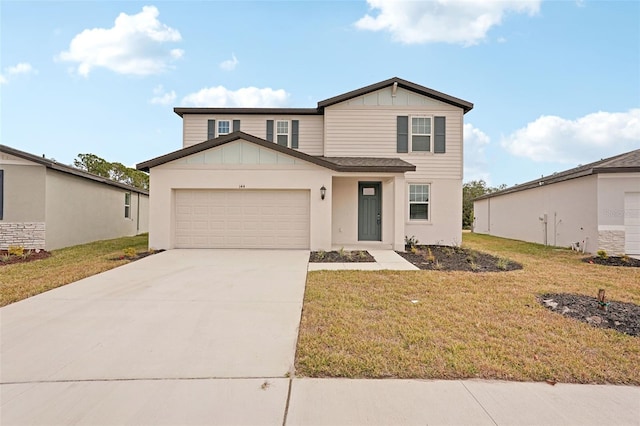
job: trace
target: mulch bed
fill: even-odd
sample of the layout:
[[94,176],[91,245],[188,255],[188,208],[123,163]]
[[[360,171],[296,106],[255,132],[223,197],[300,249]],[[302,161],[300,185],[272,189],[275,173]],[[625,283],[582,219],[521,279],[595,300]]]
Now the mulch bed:
[[501,259],[488,254],[460,247],[443,246],[435,245],[429,245],[425,246],[416,246],[417,252],[414,254],[408,246],[406,252],[396,252],[421,270],[458,271],[483,272],[501,272],[519,270],[523,268],[521,264],[505,259]]
[[619,332],[634,336],[640,336],[640,306],[630,303],[610,301],[606,310],[598,309],[600,305],[597,298],[582,295],[572,294],[542,294],[538,299],[541,304],[552,311],[580,321],[596,327],[613,329]]
[[326,252],[320,251],[313,251],[310,255],[309,262],[314,263],[352,263],[371,262],[375,262],[375,259],[368,252],[363,250],[349,251],[341,250],[343,251],[330,251]]
[[587,263],[608,266],[636,267],[640,267],[640,260],[634,258],[628,257],[608,256],[607,258],[603,258],[598,256],[583,258],[582,261]]
[[8,250],[0,250],[0,267],[2,266],[19,263],[24,263],[47,258],[51,256],[50,252],[43,250],[28,250],[28,249],[24,251],[25,256],[20,256],[10,255],[7,259]]

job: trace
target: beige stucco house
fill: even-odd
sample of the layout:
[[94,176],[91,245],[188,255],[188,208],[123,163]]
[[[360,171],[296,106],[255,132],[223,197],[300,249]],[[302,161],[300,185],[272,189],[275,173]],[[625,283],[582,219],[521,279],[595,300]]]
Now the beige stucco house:
[[287,248],[322,250],[343,247],[376,247],[403,250],[405,236],[415,236],[421,243],[458,244],[461,240],[463,152],[463,115],[474,107],[471,103],[398,78],[393,78],[319,102],[315,108],[174,108],[183,121],[183,147],[175,152],[138,164],[138,169],[150,172],[150,245],[156,248]]
[[474,201],[474,232],[556,246],[577,247],[586,252],[595,253],[599,250],[604,250],[610,255],[640,255],[640,149],[629,152],[548,176],[481,197]]
[[148,232],[148,192],[100,177],[60,163],[0,144],[0,249],[6,249],[10,246],[21,246],[28,249],[42,249],[51,250],[93,241],[132,235]]

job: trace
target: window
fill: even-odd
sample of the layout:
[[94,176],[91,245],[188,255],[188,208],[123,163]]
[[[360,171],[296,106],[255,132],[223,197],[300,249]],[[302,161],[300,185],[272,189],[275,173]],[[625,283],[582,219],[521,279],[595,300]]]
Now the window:
[[289,145],[288,141],[289,137],[289,121],[276,121],[276,141],[278,145],[287,146]]
[[430,184],[409,184],[409,220],[429,220],[429,200]]
[[125,193],[125,210],[124,217],[127,218],[131,218],[131,193],[129,192],[127,193]]
[[431,117],[412,117],[411,136],[411,152],[430,152],[431,150]]
[[220,136],[225,135],[230,133],[230,121],[226,120],[219,120],[218,122],[218,126],[217,135]]

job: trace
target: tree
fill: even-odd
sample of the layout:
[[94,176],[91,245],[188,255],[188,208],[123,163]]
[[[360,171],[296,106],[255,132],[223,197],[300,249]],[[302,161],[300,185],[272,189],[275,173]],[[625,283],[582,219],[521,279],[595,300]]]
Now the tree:
[[117,162],[111,163],[93,154],[79,154],[74,161],[74,166],[87,172],[113,180],[120,183],[147,190],[149,189],[149,176],[144,172],[131,168],[127,167],[122,164]]
[[503,184],[496,187],[488,187],[484,180],[475,180],[463,184],[463,216],[462,223],[463,229],[471,229],[474,220],[473,207],[473,199],[494,192],[505,189],[507,186]]

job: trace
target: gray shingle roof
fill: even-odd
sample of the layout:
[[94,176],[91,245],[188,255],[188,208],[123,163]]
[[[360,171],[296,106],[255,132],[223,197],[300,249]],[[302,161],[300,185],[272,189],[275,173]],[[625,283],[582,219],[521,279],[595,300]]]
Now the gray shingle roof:
[[640,172],[640,149],[639,149],[601,160],[547,176],[499,191],[476,198],[475,200],[479,200],[539,187],[561,182],[590,175],[602,173],[625,173]]
[[4,145],[0,145],[0,152],[4,152],[17,157],[43,165],[47,168],[76,176],[122,189],[132,192],[148,195],[150,193],[143,189],[135,187],[111,180],[107,178],[84,171],[74,167],[59,163],[53,160],[38,156]]

